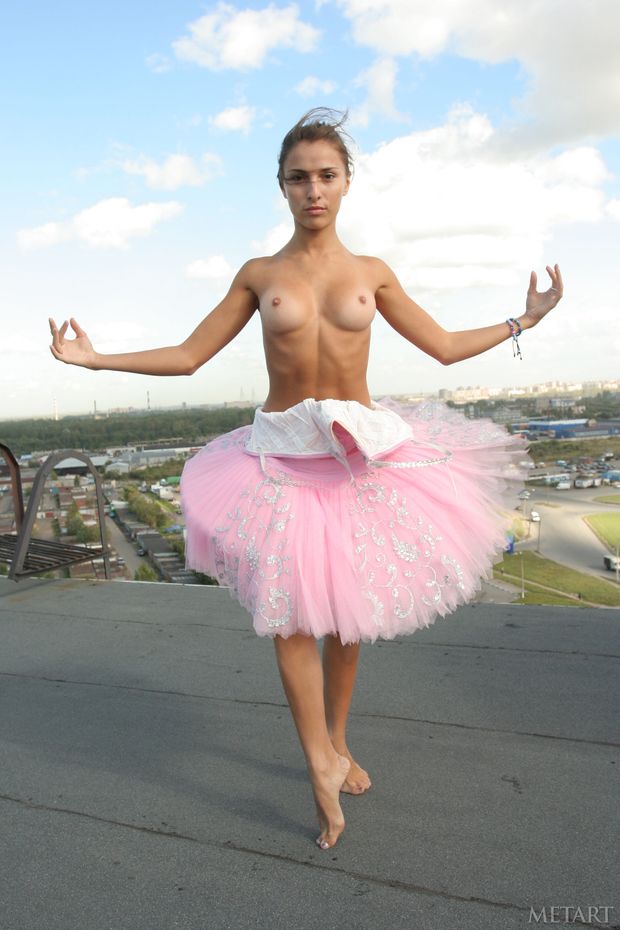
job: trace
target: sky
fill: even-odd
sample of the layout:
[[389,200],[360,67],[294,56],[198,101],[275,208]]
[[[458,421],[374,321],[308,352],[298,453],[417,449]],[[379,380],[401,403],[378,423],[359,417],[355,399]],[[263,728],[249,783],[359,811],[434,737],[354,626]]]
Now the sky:
[[513,358],[510,340],[473,359],[444,367],[398,336],[377,313],[373,328],[368,384],[373,396],[427,392],[470,385],[506,386],[619,377],[620,139],[620,6],[617,0],[360,0],[197,2],[186,0],[109,0],[97,3],[36,1],[3,7],[0,113],[2,128],[0,299],[0,418],[50,416],[126,407],[150,407],[265,399],[267,386],[258,313],[232,344],[191,377],[161,378],[65,367],[50,354],[47,318],[76,318],[100,352],[133,351],[181,342],[224,295],[237,269],[250,257],[271,254],[286,242],[293,228],[275,177],[281,138],[306,110],[319,105],[347,111],[356,154],[355,176],[339,218],[339,236],[353,252],[379,256],[391,265],[409,294],[449,331],[489,325],[523,312],[530,269],[546,280],[545,265],[560,263],[566,296],[548,318],[521,337],[522,360]]

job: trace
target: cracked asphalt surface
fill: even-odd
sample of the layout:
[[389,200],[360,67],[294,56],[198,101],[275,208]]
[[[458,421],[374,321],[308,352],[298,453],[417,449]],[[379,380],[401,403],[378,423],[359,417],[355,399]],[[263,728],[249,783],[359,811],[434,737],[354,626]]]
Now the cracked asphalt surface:
[[368,795],[342,798],[348,828],[336,848],[323,853],[314,846],[314,812],[302,756],[277,675],[272,644],[255,636],[248,618],[224,590],[190,586],[30,580],[17,583],[0,580],[0,857],[0,930],[310,930],[513,930],[534,926],[531,909],[608,907],[609,923],[554,920],[553,927],[620,925],[617,873],[618,829],[620,611],[484,604],[469,606],[410,637],[363,647],[350,730],[351,749],[374,778]]

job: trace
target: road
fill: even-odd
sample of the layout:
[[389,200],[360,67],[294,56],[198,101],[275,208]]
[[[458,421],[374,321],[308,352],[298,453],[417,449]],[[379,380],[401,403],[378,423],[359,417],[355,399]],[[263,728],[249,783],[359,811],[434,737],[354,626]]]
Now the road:
[[540,554],[560,563],[611,581],[615,578],[614,573],[604,570],[602,558],[610,553],[583,521],[583,516],[596,512],[612,512],[620,514],[620,505],[598,503],[594,498],[610,493],[610,488],[572,489],[568,491],[558,491],[552,488],[532,488],[526,511],[537,510],[541,517],[540,523],[530,523],[531,535],[521,548],[537,549],[538,535],[540,531]]
[[133,544],[129,541],[111,517],[105,516],[108,543],[114,548],[118,555],[125,559],[127,572],[127,576],[133,580],[136,569],[145,561],[137,555],[136,549]]

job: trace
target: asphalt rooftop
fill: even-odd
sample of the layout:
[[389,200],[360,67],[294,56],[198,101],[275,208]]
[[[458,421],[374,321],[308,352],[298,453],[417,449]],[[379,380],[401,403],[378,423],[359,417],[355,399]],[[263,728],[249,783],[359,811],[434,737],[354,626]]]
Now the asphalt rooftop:
[[363,646],[349,744],[373,778],[373,788],[362,797],[343,796],[347,829],[335,849],[317,850],[314,811],[303,759],[278,677],[271,642],[255,637],[248,617],[224,589],[156,584],[2,579],[0,587],[0,930],[487,930],[524,930],[534,925],[619,927],[618,840],[620,610],[475,604],[407,638]]

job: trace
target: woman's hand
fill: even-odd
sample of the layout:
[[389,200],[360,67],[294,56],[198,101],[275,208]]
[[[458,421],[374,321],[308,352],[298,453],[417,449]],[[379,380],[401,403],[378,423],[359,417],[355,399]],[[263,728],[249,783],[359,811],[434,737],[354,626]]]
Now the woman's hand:
[[70,319],[71,326],[76,335],[75,339],[64,339],[69,324],[66,320],[59,330],[51,317],[49,323],[53,340],[50,349],[55,358],[67,364],[75,365],[90,368],[94,367],[95,352],[87,335],[77,323],[74,317]]
[[536,291],[537,281],[537,274],[532,270],[527,296],[525,313],[521,320],[525,320],[527,325],[534,326],[553,308],[557,305],[563,294],[563,283],[559,267],[557,263],[553,268],[547,265],[546,269],[551,279],[551,285],[547,291],[541,292]]

